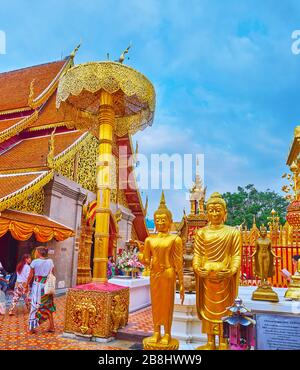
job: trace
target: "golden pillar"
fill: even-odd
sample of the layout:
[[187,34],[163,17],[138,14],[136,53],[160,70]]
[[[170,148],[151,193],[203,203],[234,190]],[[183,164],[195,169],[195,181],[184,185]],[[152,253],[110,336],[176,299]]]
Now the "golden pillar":
[[111,186],[110,182],[111,176],[110,172],[111,168],[113,131],[115,123],[115,116],[112,95],[103,90],[102,90],[100,95],[99,120],[99,150],[97,164],[97,205],[96,212],[95,235],[95,239],[93,279],[94,282],[107,282],[107,262],[108,256],[109,234],[110,206],[110,200]]

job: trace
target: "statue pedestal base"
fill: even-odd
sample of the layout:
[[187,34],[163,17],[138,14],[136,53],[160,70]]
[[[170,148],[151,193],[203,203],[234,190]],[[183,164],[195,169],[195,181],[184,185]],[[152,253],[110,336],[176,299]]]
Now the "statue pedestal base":
[[273,290],[271,286],[267,285],[262,285],[255,290],[252,295],[252,300],[257,300],[275,302],[279,302],[279,299],[277,293],[274,291]]
[[259,350],[300,350],[300,301],[289,301],[284,298],[287,288],[273,288],[278,295],[279,299],[279,302],[255,301],[251,299],[252,293],[255,287],[245,286],[239,288],[239,297],[243,300],[243,304],[255,315],[256,325],[256,344],[255,348]]
[[175,297],[173,318],[172,329],[172,336],[180,340],[180,349],[194,349],[198,346],[207,342],[207,335],[202,333],[202,325],[197,315],[196,306],[196,294],[194,293],[190,294],[186,293],[185,298],[183,305],[181,305],[181,301],[179,293],[176,293]]
[[287,291],[286,292],[284,297],[287,299],[292,300],[300,300],[300,276],[296,275],[292,276],[292,282],[289,286]]
[[171,340],[169,344],[163,344],[159,342],[157,343],[150,342],[150,339],[151,337],[147,338],[146,337],[143,341],[143,346],[144,350],[178,350],[179,348],[179,342],[177,339],[173,338]]
[[83,285],[77,286],[68,290],[66,304],[64,331],[66,335],[71,334],[86,340],[94,341],[98,338],[104,338],[109,339],[115,336],[119,328],[123,327],[128,323],[129,290],[128,288],[109,283],[90,283]]
[[119,277],[117,276],[109,280],[110,283],[115,284],[121,286],[128,287],[130,292],[129,309],[129,313],[131,313],[151,305],[150,292],[150,277],[133,278]]

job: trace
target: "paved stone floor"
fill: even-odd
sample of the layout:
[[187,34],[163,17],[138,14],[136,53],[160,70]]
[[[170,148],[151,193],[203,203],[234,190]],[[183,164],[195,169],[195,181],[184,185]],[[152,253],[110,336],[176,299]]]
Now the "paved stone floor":
[[[132,341],[126,340],[116,340],[105,344],[75,340],[62,337],[64,317],[65,296],[55,298],[55,302],[57,306],[57,311],[54,315],[56,329],[56,333],[46,333],[47,323],[38,328],[37,334],[30,335],[27,330],[28,313],[24,305],[20,303],[16,310],[14,316],[10,316],[6,313],[5,317],[0,315],[0,350],[13,350],[17,349],[26,350],[38,349],[49,350],[55,349],[64,350],[100,350],[133,349],[139,346]],[[150,334],[152,330],[151,308],[147,308],[130,315],[129,322],[124,331],[130,336],[130,333],[139,333],[142,335]]]

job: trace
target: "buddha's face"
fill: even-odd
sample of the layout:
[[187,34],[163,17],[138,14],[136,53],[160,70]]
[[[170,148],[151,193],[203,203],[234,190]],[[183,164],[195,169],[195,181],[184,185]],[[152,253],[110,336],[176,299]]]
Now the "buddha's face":
[[209,204],[207,208],[207,215],[209,220],[212,225],[218,225],[223,224],[226,218],[226,212],[224,208],[221,204]]
[[264,238],[267,236],[267,230],[266,229],[262,229],[260,232],[261,237]]
[[154,219],[156,228],[158,232],[168,232],[170,228],[171,224],[171,222],[166,214],[156,214]]

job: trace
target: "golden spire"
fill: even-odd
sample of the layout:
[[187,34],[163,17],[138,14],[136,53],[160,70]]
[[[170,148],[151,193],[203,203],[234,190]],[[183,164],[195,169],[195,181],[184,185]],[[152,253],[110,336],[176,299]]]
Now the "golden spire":
[[147,215],[148,207],[148,196],[147,194],[146,199],[144,210],[145,215]]

